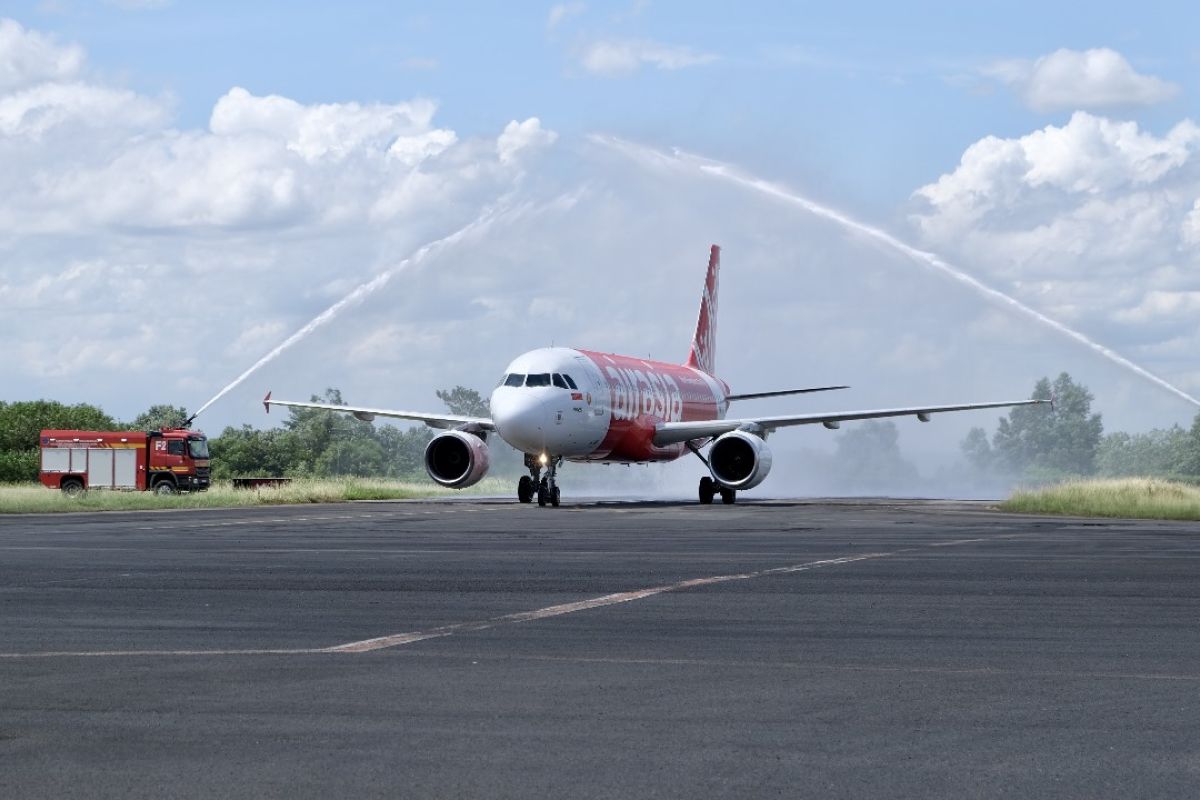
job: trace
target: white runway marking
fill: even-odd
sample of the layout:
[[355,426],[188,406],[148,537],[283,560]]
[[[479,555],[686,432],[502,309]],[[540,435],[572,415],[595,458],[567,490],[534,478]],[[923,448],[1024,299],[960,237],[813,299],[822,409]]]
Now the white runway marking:
[[983,539],[961,539],[890,551],[860,554],[740,573],[694,578],[663,585],[607,595],[538,609],[422,630],[399,633],[320,648],[267,649],[157,650],[84,651],[61,651],[14,653],[0,653],[0,659],[21,659],[65,657],[200,656],[346,654],[357,654],[406,645],[426,640],[513,624],[534,621],[614,605],[632,602],[665,593],[763,577],[789,574],[909,553],[932,547],[944,547],[987,541]]

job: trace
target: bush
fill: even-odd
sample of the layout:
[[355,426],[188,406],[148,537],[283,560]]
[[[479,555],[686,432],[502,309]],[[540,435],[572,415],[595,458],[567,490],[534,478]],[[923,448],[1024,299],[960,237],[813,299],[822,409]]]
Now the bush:
[[25,449],[23,450],[0,450],[0,483],[10,482],[15,483],[37,481],[40,467],[39,450],[35,449]]

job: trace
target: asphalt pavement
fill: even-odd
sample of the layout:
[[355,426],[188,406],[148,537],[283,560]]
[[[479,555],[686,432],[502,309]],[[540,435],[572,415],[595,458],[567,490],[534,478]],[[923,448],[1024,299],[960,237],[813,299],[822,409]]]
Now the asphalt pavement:
[[1200,785],[1200,531],[1196,524],[1079,520],[1002,515],[975,503],[879,501],[745,502],[731,507],[660,503],[584,503],[544,509],[505,502],[371,503],[206,511],[0,517],[0,797],[956,797],[1190,797]]

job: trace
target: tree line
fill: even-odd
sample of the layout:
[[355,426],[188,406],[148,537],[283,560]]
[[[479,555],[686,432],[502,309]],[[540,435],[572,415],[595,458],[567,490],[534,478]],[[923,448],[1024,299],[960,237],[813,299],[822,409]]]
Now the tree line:
[[[972,428],[961,444],[968,474],[979,481],[1038,483],[1073,477],[1155,476],[1200,481],[1200,413],[1188,430],[1178,425],[1136,434],[1117,432],[1105,434],[1101,414],[1092,412],[1093,394],[1064,372],[1055,379],[1043,378],[1034,385],[1032,399],[1054,400],[1054,405],[1013,407],[990,435],[983,427]],[[312,477],[367,476],[409,479],[423,477],[423,451],[434,432],[421,425],[402,430],[393,425],[363,422],[350,415],[313,409],[291,409],[281,428],[228,427],[210,441],[214,477],[271,476]],[[0,403],[0,482],[36,481],[39,466],[38,435],[43,428],[99,430],[150,430],[179,424],[189,416],[185,408],[156,404],[130,422],[119,422],[93,405],[40,401]],[[916,480],[916,468],[901,455],[896,426],[890,421],[867,421],[838,435],[829,475],[843,482],[891,484]],[[451,414],[489,417],[488,401],[474,390],[460,386],[435,392]],[[489,439],[494,473],[515,475],[521,471],[521,456],[496,436]],[[344,405],[340,390],[328,389],[312,401]]]
[[[280,428],[260,429],[247,425],[227,428],[209,440],[214,478],[254,476],[322,477],[355,476],[414,478],[424,476],[423,451],[434,432],[421,425],[402,430],[393,425],[364,422],[349,415],[313,409],[294,408]],[[155,405],[129,422],[118,421],[95,406],[86,404],[68,405],[53,401],[0,402],[0,482],[37,481],[39,466],[39,434],[42,429],[117,430],[151,430],[179,425],[190,416],[185,408],[168,405]],[[435,393],[452,414],[489,417],[488,401],[474,390],[459,386]],[[489,439],[493,470],[509,473],[520,467],[520,456],[495,436]],[[340,390],[328,388],[323,395],[312,395],[312,401],[344,405]]]
[[1109,477],[1148,476],[1200,481],[1200,413],[1195,417],[1189,430],[1178,425],[1136,434],[1117,432],[1105,434],[1101,414],[1092,412],[1093,394],[1064,371],[1053,381],[1044,377],[1036,383],[1030,399],[1053,400],[1053,407],[1027,406],[1013,408],[1000,422],[990,438],[984,428],[972,428],[960,446],[969,466],[977,475],[1039,483],[1074,477]]

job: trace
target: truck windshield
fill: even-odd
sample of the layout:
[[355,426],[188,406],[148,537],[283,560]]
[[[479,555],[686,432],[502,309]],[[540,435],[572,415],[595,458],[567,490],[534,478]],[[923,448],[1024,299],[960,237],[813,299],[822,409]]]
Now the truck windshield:
[[194,458],[206,459],[210,457],[209,452],[208,443],[206,439],[189,439],[188,442],[190,455]]

